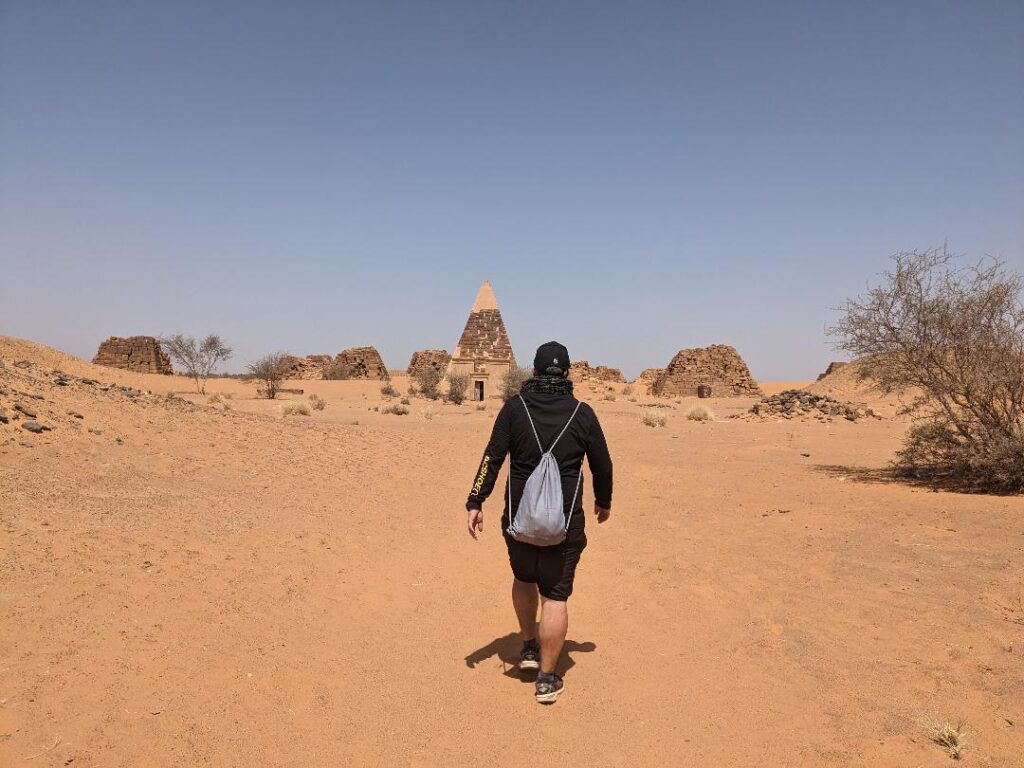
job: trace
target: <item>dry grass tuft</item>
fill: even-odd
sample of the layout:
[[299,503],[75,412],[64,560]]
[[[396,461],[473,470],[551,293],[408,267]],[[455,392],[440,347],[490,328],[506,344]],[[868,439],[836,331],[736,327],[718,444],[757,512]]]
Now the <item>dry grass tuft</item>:
[[327,402],[324,398],[319,395],[314,393],[314,394],[309,395],[309,399],[310,407],[314,410],[321,411],[326,408]]
[[602,400],[609,401],[616,401],[616,396],[614,392],[606,392],[603,396]]
[[634,389],[632,384],[626,384],[623,388],[621,394],[627,397],[633,394]]
[[297,401],[295,402],[286,402],[281,405],[281,412],[283,416],[291,416],[295,415],[310,416],[311,414],[309,406],[305,402]]
[[408,407],[400,403],[398,404],[393,404],[381,407],[379,412],[383,414],[406,415],[410,412]]
[[710,408],[708,408],[702,405],[694,405],[685,412],[685,418],[690,421],[707,422],[714,420],[714,415]]
[[475,407],[477,411],[485,411],[486,409],[486,404],[483,402],[478,402]]
[[959,760],[967,744],[965,733],[964,722],[959,720],[955,726],[947,722],[934,721],[928,725],[933,742],[943,747],[951,758]]
[[651,409],[647,409],[641,415],[641,423],[650,427],[665,427],[667,423],[667,417],[656,411]]
[[380,388],[380,392],[382,396],[387,397],[395,397],[399,394],[389,380]]

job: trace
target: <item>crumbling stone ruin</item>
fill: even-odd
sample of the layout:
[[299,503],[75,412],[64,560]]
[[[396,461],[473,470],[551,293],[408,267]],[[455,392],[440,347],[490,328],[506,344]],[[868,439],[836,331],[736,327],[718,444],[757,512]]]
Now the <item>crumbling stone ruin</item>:
[[605,383],[625,383],[625,380],[620,370],[606,366],[601,366],[591,367],[588,361],[583,360],[574,362],[570,366],[569,376],[572,381],[577,382],[595,381]]
[[817,379],[819,381],[838,370],[849,364],[847,362],[839,361],[833,361],[828,366],[825,371],[818,376]]
[[338,378],[357,379],[375,379],[385,381],[389,379],[389,374],[378,351],[373,346],[347,348],[336,356],[333,364],[335,371],[341,371],[345,374]]
[[516,367],[516,362],[494,292],[489,282],[485,281],[480,287],[463,332],[453,354],[448,367],[448,373],[459,373],[469,375],[471,383],[471,398],[480,402],[500,389],[502,377],[511,369]]
[[639,385],[643,385],[650,388],[660,375],[664,374],[665,368],[648,368],[643,370],[634,383]]
[[407,372],[410,377],[414,377],[422,371],[426,369],[432,369],[443,375],[445,372],[451,360],[451,356],[446,350],[440,349],[428,349],[414,352],[410,361]]
[[746,364],[734,348],[727,345],[712,345],[706,348],[684,349],[679,351],[662,374],[657,377],[651,388],[651,394],[669,397],[696,396],[700,387],[705,386],[710,387],[712,397],[763,396],[763,392],[752,377]]
[[286,371],[284,379],[307,380],[318,380],[326,378],[326,369],[332,362],[332,358],[328,355],[310,355],[302,357],[289,356],[282,363]]
[[864,418],[879,418],[872,409],[838,401],[828,396],[818,395],[802,390],[788,390],[763,399],[754,405],[744,417],[749,418],[757,417],[766,418],[801,419],[815,419],[822,422],[829,422],[841,418],[852,422]]
[[93,364],[122,369],[140,373],[173,374],[171,361],[161,348],[158,340],[151,336],[134,336],[132,337],[111,337],[102,343],[92,361]]

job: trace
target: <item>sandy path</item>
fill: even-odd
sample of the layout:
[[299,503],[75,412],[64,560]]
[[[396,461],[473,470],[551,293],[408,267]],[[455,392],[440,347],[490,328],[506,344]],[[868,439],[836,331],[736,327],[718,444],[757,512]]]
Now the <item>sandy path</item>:
[[[421,400],[407,418],[366,411],[380,402],[373,385],[318,381],[331,403],[326,411],[299,422],[241,411],[267,409],[238,386],[233,412],[132,404],[37,384],[47,404],[62,398],[103,428],[100,436],[68,427],[37,437],[6,430],[0,448],[0,578],[0,765],[85,765],[517,765],[543,751],[545,761],[602,765],[946,765],[921,724],[925,718],[967,718],[972,741],[964,765],[1013,766],[1024,751],[1024,562],[1024,500],[946,494],[869,481],[853,468],[883,466],[904,428],[891,420],[836,425],[732,421],[692,424],[670,409],[667,429],[643,428],[634,403],[596,401],[617,463],[615,515],[606,527],[592,524],[571,607],[565,695],[555,707],[540,707],[508,665],[516,649],[496,503],[488,508],[484,541],[474,544],[464,532],[461,506],[494,412],[444,406],[428,421]],[[741,405],[714,403],[721,416]]]

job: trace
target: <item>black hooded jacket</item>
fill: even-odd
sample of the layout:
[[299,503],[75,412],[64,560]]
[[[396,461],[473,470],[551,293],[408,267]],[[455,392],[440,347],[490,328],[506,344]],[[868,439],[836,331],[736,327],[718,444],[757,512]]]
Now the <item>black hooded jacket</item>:
[[[492,492],[499,472],[506,455],[510,455],[510,477],[512,509],[517,508],[526,480],[540,461],[541,452],[524,408],[524,401],[528,407],[541,442],[546,451],[568,421],[579,401],[569,392],[561,394],[523,391],[522,395],[507,400],[496,418],[491,435],[466,505],[467,509],[480,509]],[[593,478],[593,490],[597,506],[611,509],[613,477],[612,463],[603,432],[593,409],[587,403],[580,403],[579,410],[552,452],[560,469],[566,516],[570,514],[570,507],[575,495],[575,504],[570,521],[570,529],[580,529],[584,526],[582,461],[586,455]],[[506,484],[502,531],[509,526],[509,484]]]

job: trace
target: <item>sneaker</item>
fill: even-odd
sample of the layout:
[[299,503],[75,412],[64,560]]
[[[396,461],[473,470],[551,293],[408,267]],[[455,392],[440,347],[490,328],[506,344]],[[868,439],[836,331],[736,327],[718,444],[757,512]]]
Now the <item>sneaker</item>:
[[555,702],[564,689],[564,684],[561,678],[555,674],[548,674],[540,673],[536,683],[535,694],[536,698],[539,703],[550,704]]
[[538,670],[540,665],[540,648],[538,642],[534,639],[524,643],[521,653],[518,668],[524,671],[531,671]]

